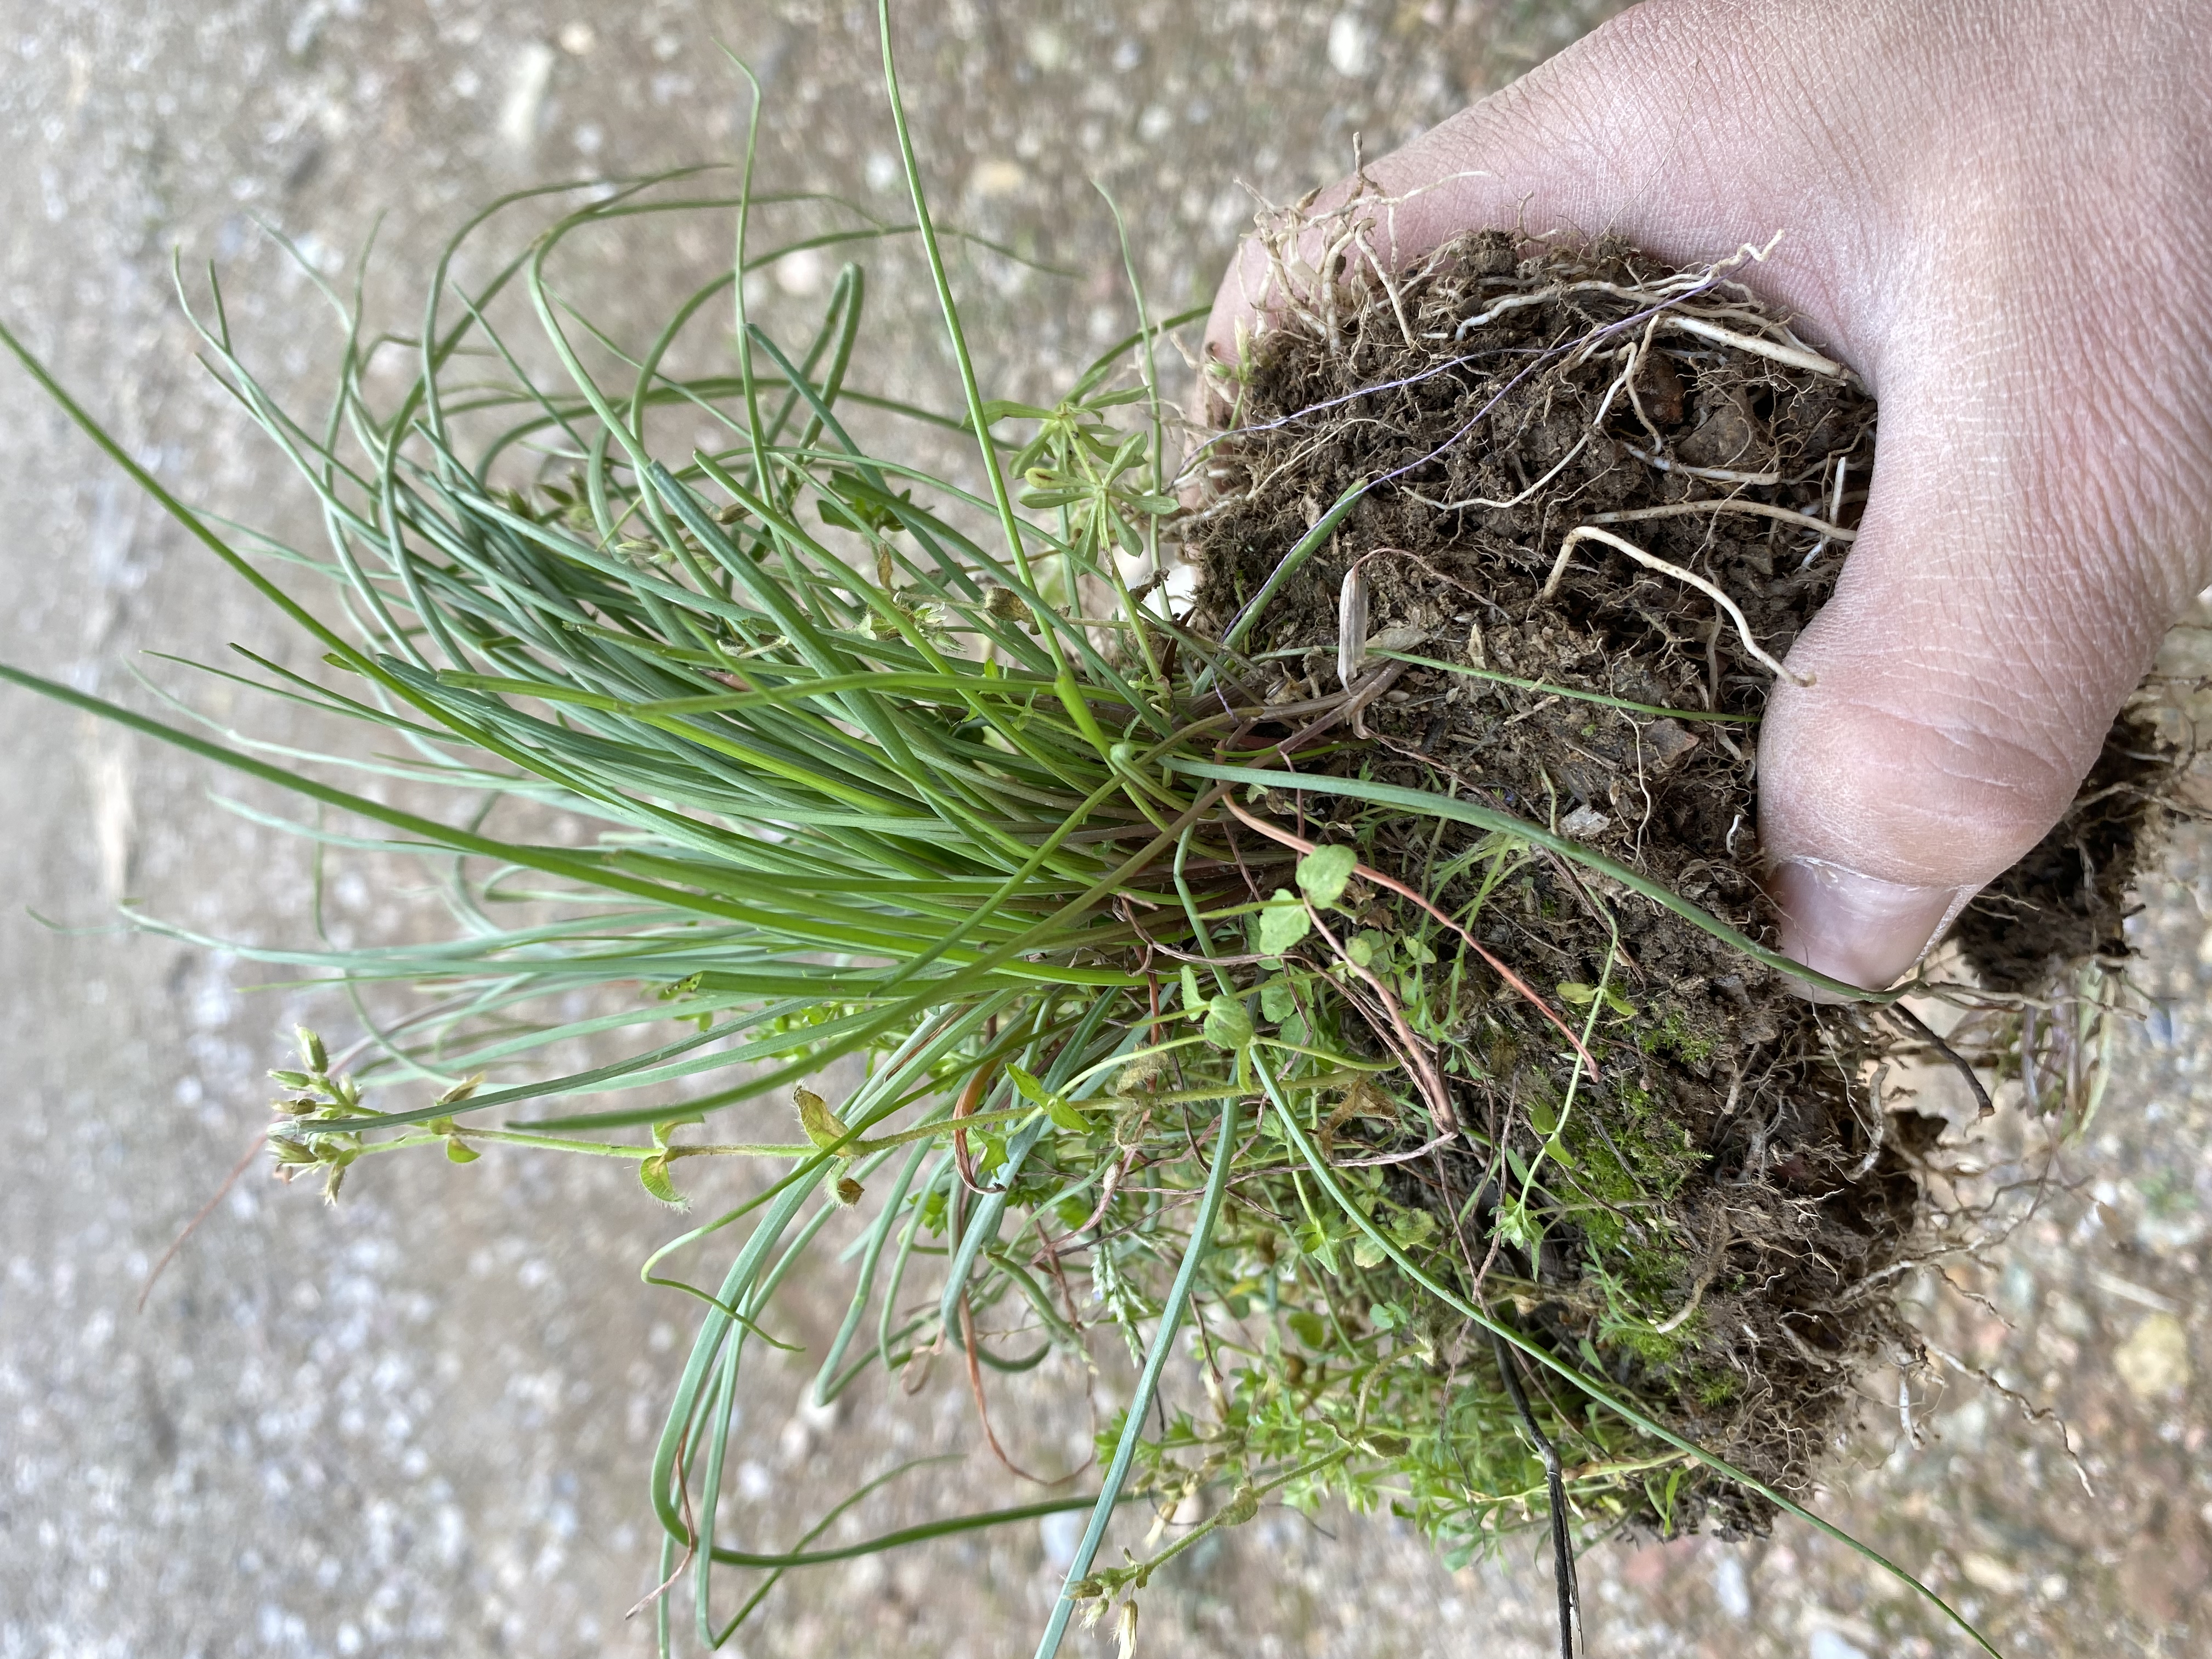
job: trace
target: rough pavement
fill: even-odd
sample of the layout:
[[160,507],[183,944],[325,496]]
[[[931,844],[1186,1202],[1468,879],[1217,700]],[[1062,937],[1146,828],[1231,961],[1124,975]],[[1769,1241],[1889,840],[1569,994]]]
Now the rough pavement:
[[[217,793],[276,805],[166,751],[0,691],[0,1004],[7,1010],[0,1163],[0,1656],[644,1653],[622,1614],[653,1577],[641,1468],[690,1314],[635,1273],[670,1226],[626,1174],[524,1158],[367,1169],[337,1210],[249,1176],[134,1314],[145,1271],[261,1127],[268,1066],[306,1005],[203,948],[114,929],[114,902],[230,938],[298,939],[311,889],[304,849],[220,806]],[[168,483],[205,507],[313,540],[307,497],[201,372],[170,287],[170,252],[222,269],[234,325],[280,396],[313,404],[336,341],[313,291],[257,221],[333,274],[377,233],[371,307],[393,323],[455,218],[503,188],[729,154],[746,106],[714,41],[750,57],[768,85],[767,181],[897,205],[868,8],[831,5],[155,4],[0,1],[0,313]],[[2202,1651],[2212,1626],[2212,1400],[2203,1281],[2212,1186],[2211,846],[2190,832],[2135,925],[2156,1012],[2124,1042],[2109,1104],[2060,1194],[1956,1289],[1917,1286],[1944,1345],[2067,1416],[2097,1495],[2086,1497],[2051,1432],[1988,1390],[1955,1382],[1906,1450],[1886,1399],[1842,1463],[1831,1511],[1984,1618],[2008,1651],[2072,1658]],[[1156,305],[1202,301],[1250,206],[1237,179],[1279,201],[1346,168],[1354,131],[1380,151],[1572,38],[1607,4],[948,3],[904,4],[903,73],[937,198],[952,217],[1079,276],[1059,280],[978,255],[956,269],[992,395],[1042,395],[1130,318],[1097,178],[1121,202]],[[234,640],[303,662],[262,606],[140,500],[11,367],[0,367],[0,498],[9,504],[0,656],[151,708],[139,672],[227,719],[229,694],[143,652],[216,660]],[[1146,1654],[1534,1656],[1547,1651],[1547,1573],[1528,1556],[1451,1574],[1389,1519],[1270,1513],[1164,1574],[1146,1613]],[[1594,1653],[1868,1658],[1960,1651],[1923,1610],[1836,1547],[1787,1524],[1765,1545],[1601,1552],[1583,1569]],[[1066,1530],[1047,1525],[823,1572],[786,1588],[738,1646],[752,1656],[1027,1651]],[[905,1410],[867,1398],[833,1422],[795,1413],[796,1370],[762,1372],[737,1485],[821,1504],[908,1449],[975,1441],[962,1391],[937,1386]],[[703,240],[580,270],[586,297],[640,325],[717,254]],[[886,383],[945,386],[928,297],[892,259],[877,273]],[[1063,1455],[1086,1426],[1072,1376],[997,1401],[1010,1443]],[[368,872],[330,886],[332,926],[360,930],[403,901]],[[803,303],[823,273],[800,261],[763,289],[764,304]],[[1016,1502],[1013,1483],[972,1458],[946,1485]],[[254,708],[257,735],[298,737],[280,710]]]

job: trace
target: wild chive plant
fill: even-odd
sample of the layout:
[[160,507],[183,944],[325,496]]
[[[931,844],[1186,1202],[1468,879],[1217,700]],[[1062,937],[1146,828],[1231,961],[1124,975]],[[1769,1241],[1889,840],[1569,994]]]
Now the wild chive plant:
[[[652,1602],[667,1652],[673,1583],[689,1568],[700,1641],[724,1643],[787,1571],[1068,1509],[1091,1517],[1037,1652],[1054,1653],[1073,1610],[1127,1603],[1161,1563],[1269,1501],[1394,1505],[1460,1561],[1533,1526],[1553,1532],[1566,1639],[1571,1542],[1633,1520],[1672,1530],[1692,1492],[1731,1482],[1832,1534],[1789,1497],[1699,1449],[1590,1354],[1555,1352],[1466,1272],[1437,1218],[1390,1185],[1395,1155],[1348,1158],[1343,1136],[1419,1151],[1456,1125],[1434,1068],[1480,1063],[1453,1047],[1470,977],[1490,969],[1555,1028],[1570,1104],[1620,994],[1605,981],[1547,1000],[1474,942],[1470,924],[1413,892],[1386,928],[1374,906],[1392,884],[1352,842],[1317,847],[1257,814],[1285,766],[1347,739],[1358,689],[1295,709],[1257,706],[1237,626],[1212,641],[1178,622],[1162,597],[1175,456],[1154,348],[1197,313],[1142,324],[1048,407],[990,403],[977,383],[903,118],[886,34],[884,69],[915,208],[909,227],[861,223],[763,248],[749,161],[733,195],[687,194],[702,174],[623,185],[557,216],[474,291],[447,280],[454,252],[542,191],[507,198],[464,228],[433,278],[415,339],[366,338],[355,301],[331,295],[347,330],[333,405],[312,423],[273,404],[234,344],[216,288],[197,319],[213,368],[319,500],[329,550],[255,549],[330,585],[315,610],[133,461],[4,330],[0,337],[87,432],[188,531],[319,644],[331,675],[313,678],[256,659],[258,687],[375,733],[382,759],[331,756],[314,771],[3,668],[6,678],[277,786],[374,830],[331,842],[411,854],[440,869],[456,927],[440,943],[248,951],[356,989],[405,988],[418,1000],[339,1060],[305,1031],[269,1137],[277,1170],[337,1192],[362,1160],[434,1146],[458,1163],[512,1148],[629,1159],[653,1199],[680,1206],[690,1159],[750,1156],[789,1166],[761,1196],[679,1234],[647,1268],[703,1309],[650,1473],[665,1583]],[[1004,1371],[1109,1334],[1139,1365],[1095,1492],[942,1520],[848,1547],[819,1542],[864,1488],[781,1547],[724,1537],[715,1518],[744,1374],[779,1293],[849,1300],[812,1382],[817,1401],[941,1352]],[[744,275],[797,246],[854,246],[890,234],[917,236],[941,300],[963,401],[946,413],[867,393],[863,269],[846,265],[809,337],[780,342],[746,314]],[[673,214],[732,225],[736,257],[645,342],[602,333],[565,304],[555,270],[571,238],[613,227],[638,240]],[[1781,965],[1693,905],[1546,828],[1470,802],[1334,780],[1379,818],[1424,814],[1487,832],[1465,860],[1485,894],[1537,853],[1575,860]],[[1204,1488],[1218,1507],[1158,1555],[1109,1565],[1099,1553],[1115,1506],[1141,1496],[1165,1508]],[[856,409],[876,427],[974,441],[983,483],[972,491],[852,432]],[[1189,1349],[1204,1370],[1209,1407],[1146,1429],[1169,1358]],[[448,817],[414,812],[323,780],[349,767],[453,796]],[[733,312],[728,369],[692,375],[666,367],[690,331]],[[557,1044],[644,1039],[611,1063],[549,1076]],[[371,397],[370,361],[399,351],[415,368],[396,404]],[[866,1219],[837,1274],[813,1241],[854,1206]],[[1282,557],[1293,571],[1341,521],[1353,491]],[[838,1101],[817,1091],[841,1059],[862,1079]],[[1377,1027],[1346,993],[1364,984],[1395,1012]],[[1607,1339],[1650,1342],[1649,1325],[1624,1316]]]

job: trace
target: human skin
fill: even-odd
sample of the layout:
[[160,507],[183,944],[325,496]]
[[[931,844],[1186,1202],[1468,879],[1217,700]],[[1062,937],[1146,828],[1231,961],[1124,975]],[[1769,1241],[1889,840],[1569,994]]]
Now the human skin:
[[[1978,889],[2032,848],[2064,811],[2166,629],[2212,575],[2212,4],[2102,0],[1645,0],[1533,72],[1366,168],[1392,206],[1376,222],[1382,258],[1401,267],[1472,228],[1619,233],[1658,257],[1691,264],[1782,237],[1765,259],[1735,273],[1861,375],[1881,403],[1880,444],[1862,526],[1831,602],[1798,640],[1770,700],[1759,750],[1759,830],[1785,951],[1815,969],[1871,988],[1910,969]],[[1248,241],[1219,289],[1206,337],[1212,360],[1233,362],[1239,326],[1254,327],[1265,258]]]

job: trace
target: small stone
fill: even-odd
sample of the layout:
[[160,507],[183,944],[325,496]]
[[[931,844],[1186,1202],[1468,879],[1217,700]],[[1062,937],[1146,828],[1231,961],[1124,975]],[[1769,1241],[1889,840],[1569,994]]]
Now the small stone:
[[1960,1568],[1966,1578],[1978,1587],[2000,1595],[2011,1596],[2018,1594],[2022,1582],[2020,1574],[2002,1560],[1986,1553],[1969,1553],[1960,1559]]
[[1713,1570],[1713,1586],[1716,1597],[1723,1611],[1732,1619],[1741,1620],[1750,1618],[1752,1604],[1747,1577],[1741,1559],[1732,1550],[1719,1553]]
[[2171,1315],[2157,1312],[2147,1316],[2113,1355],[2113,1364],[2124,1384],[2141,1399],[2154,1399],[2179,1391],[2190,1383],[2192,1370],[2187,1333],[2180,1320]]
[[975,195],[985,199],[997,199],[1011,196],[1022,189],[1026,181],[1025,171],[1017,161],[1002,159],[988,159],[977,163],[970,176],[969,187]]
[[1589,840],[1601,833],[1610,826],[1610,819],[1593,807],[1586,805],[1577,807],[1560,820],[1559,830],[1562,834],[1577,840]]
[[776,286],[786,295],[799,297],[811,296],[822,289],[828,278],[827,264],[818,249],[801,247],[782,257],[771,267]]
[[1328,36],[1327,55],[1332,68],[1343,76],[1354,79],[1366,76],[1376,65],[1376,32],[1374,27],[1353,9],[1346,9],[1333,18]]
[[1670,768],[1698,747],[1700,739],[1675,721],[1662,719],[1644,728],[1642,737],[1644,746],[1661,769]]
[[1064,36],[1048,24],[1039,23],[1030,27],[1025,38],[1027,53],[1032,64],[1041,70],[1048,72],[1058,70],[1064,64],[1069,56],[1067,43]]

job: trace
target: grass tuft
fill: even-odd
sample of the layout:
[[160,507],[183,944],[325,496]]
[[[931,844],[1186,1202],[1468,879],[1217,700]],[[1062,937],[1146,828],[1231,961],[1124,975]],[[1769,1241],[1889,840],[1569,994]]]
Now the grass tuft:
[[[1091,1516],[1038,1654],[1052,1654],[1073,1612],[1127,1601],[1169,1559],[1268,1504],[1392,1510],[1432,1536],[1454,1565],[1540,1527],[1559,1539],[1686,1524],[1696,1493],[1741,1488],[1832,1533],[1791,1497],[1707,1452],[1669,1416],[1671,1401],[1729,1401],[1735,1378],[1692,1369],[1698,1240],[1626,1249],[1633,1218],[1674,1196],[1697,1154],[1613,1052],[1705,1061],[1714,1039],[1674,1019],[1641,1024],[1613,977],[1540,986],[1475,945],[1475,925],[1537,858],[1565,860],[1671,910],[1763,964],[1827,985],[1629,866],[1503,810],[1293,765],[1341,753],[1395,660],[1332,696],[1270,708],[1240,647],[1267,599],[1345,518],[1355,494],[1327,510],[1218,639],[1171,615],[1173,423],[1159,394],[1157,346],[1200,313],[1147,319],[1047,406],[991,403],[975,377],[884,34],[884,61],[915,219],[890,228],[818,198],[706,192],[700,173],[507,197],[465,225],[432,279],[415,337],[367,337],[356,298],[325,291],[343,326],[335,398],[313,417],[277,406],[234,341],[215,277],[193,315],[212,369],[316,497],[329,544],[310,550],[230,534],[164,489],[4,330],[0,338],[112,459],[324,653],[312,677],[255,658],[217,671],[370,739],[301,757],[190,714],[167,722],[4,667],[0,675],[314,802],[313,823],[261,817],[339,856],[359,848],[419,858],[451,912],[446,936],[343,949],[325,941],[242,951],[352,995],[364,1033],[343,1053],[302,1032],[268,1135],[276,1170],[337,1197],[361,1163],[408,1151],[455,1161],[556,1152],[629,1160],[653,1200],[682,1210],[692,1159],[761,1158],[781,1171],[756,1199],[686,1227],[647,1263],[646,1279],[694,1299],[700,1322],[651,1465],[665,1584],[651,1601],[665,1653],[687,1571],[698,1639],[724,1644],[789,1571],[1073,1508]],[[884,1481],[831,1505],[778,1547],[769,1516],[722,1497],[737,1405],[778,1293],[824,1298],[842,1271],[847,1310],[812,1383],[817,1401],[952,1353],[974,1384],[1110,1335],[1140,1366],[1136,1391],[1102,1439],[1099,1489],[824,1545]],[[942,301],[961,403],[942,410],[870,391],[866,269],[846,264],[811,331],[781,339],[745,313],[744,275],[801,246],[851,252],[915,235]],[[1595,1337],[1567,1350],[1523,1319],[1538,1287],[1463,1260],[1462,1236],[1395,1176],[1447,1142],[1506,1157],[1518,1179],[1496,1225],[1533,1259],[1563,1226],[1595,1244]],[[625,341],[582,319],[559,281],[565,247],[609,233],[637,244],[684,216],[720,224],[736,252],[650,339]],[[1516,997],[1540,1013],[1551,1052],[1517,1058],[1549,1091],[1529,1158],[1454,1119],[1450,1083],[1493,1065],[1468,1011]],[[1407,902],[1373,880],[1358,815],[1468,830],[1470,848]],[[1212,1517],[1153,1556],[1101,1562],[1115,1507],[1140,1497],[1164,1512],[1204,1492]],[[1293,789],[1348,797],[1333,844],[1234,832]],[[519,213],[544,216],[471,289],[451,273]],[[1154,1413],[1164,1370],[1188,1355],[1206,1382],[1206,1408]],[[410,369],[396,398],[374,393],[370,369],[396,354]],[[948,440],[971,445],[982,489],[963,488]],[[1610,1133],[1577,1101],[1611,1091]]]

